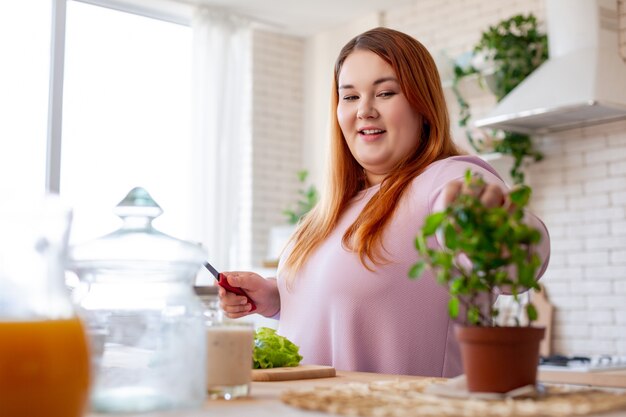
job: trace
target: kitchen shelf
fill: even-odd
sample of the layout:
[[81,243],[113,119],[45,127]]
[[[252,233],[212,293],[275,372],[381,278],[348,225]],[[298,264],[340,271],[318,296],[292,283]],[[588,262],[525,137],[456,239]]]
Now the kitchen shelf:
[[[463,77],[459,82],[459,89],[464,98],[468,99],[477,96],[486,94],[493,95],[492,90],[490,86],[493,82],[493,77],[494,69],[482,71],[482,75],[474,74]],[[468,66],[471,59],[471,51],[460,55],[455,59],[450,58],[444,51],[437,55],[436,63],[441,79],[444,91],[452,93],[453,82],[454,78],[454,68],[456,62],[465,67]]]

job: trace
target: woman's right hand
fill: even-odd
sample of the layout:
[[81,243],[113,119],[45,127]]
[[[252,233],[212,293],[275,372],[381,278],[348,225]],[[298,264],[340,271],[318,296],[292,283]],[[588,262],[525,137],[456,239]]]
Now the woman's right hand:
[[278,313],[280,309],[280,296],[278,291],[276,279],[266,279],[255,273],[249,272],[222,272],[231,286],[236,287],[240,287],[256,305],[257,309],[251,313],[251,304],[247,301],[246,297],[235,294],[219,287],[218,293],[220,298],[220,305],[228,318],[239,318],[253,313],[257,313],[267,317],[271,317]]

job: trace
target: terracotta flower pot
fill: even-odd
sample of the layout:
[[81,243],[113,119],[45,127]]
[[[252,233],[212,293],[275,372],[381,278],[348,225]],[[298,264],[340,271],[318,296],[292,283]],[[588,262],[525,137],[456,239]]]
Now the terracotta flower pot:
[[504,393],[529,384],[535,384],[539,357],[539,345],[545,333],[545,327],[497,327],[455,326],[455,334],[460,346],[464,370],[466,375],[469,392],[491,392]]

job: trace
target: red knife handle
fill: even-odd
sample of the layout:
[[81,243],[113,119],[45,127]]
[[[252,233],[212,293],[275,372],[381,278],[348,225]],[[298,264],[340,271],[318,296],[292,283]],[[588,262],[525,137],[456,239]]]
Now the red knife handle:
[[251,311],[256,310],[256,306],[250,297],[246,294],[244,290],[239,287],[234,287],[229,284],[226,277],[221,273],[219,273],[218,285],[222,287],[226,290],[241,296],[245,296],[251,305]]

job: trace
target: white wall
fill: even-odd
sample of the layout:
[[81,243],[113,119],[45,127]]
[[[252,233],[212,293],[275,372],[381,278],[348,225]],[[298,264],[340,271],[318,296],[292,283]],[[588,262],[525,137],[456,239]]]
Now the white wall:
[[298,183],[296,173],[303,168],[302,155],[303,136],[302,131],[304,114],[302,83],[304,71],[304,39],[263,31],[255,31],[253,38],[253,109],[252,210],[252,266],[259,266],[266,257],[268,234],[271,226],[285,223],[285,218],[282,212],[297,199]]
[[616,122],[537,138],[537,142],[547,158],[530,169],[533,178],[542,179],[531,184],[534,188],[533,209],[542,216],[550,231],[552,242],[552,258],[544,279],[548,294],[556,308],[554,342],[556,351],[575,353],[626,353],[626,122]]

